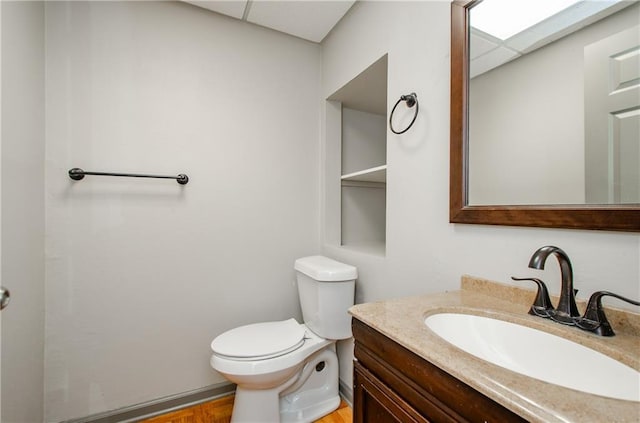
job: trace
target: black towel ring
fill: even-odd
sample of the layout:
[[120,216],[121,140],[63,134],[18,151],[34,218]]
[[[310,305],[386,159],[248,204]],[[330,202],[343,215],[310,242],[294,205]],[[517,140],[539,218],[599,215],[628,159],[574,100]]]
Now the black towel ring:
[[[395,104],[391,112],[389,120],[389,124],[391,131],[395,134],[402,134],[406,132],[414,123],[418,114],[419,106],[416,92],[411,94],[403,95],[400,98]],[[415,112],[413,118],[408,126],[404,130],[400,131],[396,131],[393,127],[392,121],[393,115],[397,107],[401,101],[405,101],[408,108],[412,108],[415,104]]]

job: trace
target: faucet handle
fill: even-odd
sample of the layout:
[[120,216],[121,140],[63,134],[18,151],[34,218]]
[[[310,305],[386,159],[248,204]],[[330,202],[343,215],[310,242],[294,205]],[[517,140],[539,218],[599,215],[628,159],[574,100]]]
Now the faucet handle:
[[538,287],[537,293],[534,302],[529,311],[529,314],[534,315],[541,317],[550,317],[550,312],[554,311],[554,307],[553,307],[549,296],[547,287],[543,281],[537,278],[517,278],[513,276],[510,278],[515,281],[533,281]]
[[615,334],[605,314],[601,301],[603,296],[610,296],[627,302],[631,304],[640,306],[640,302],[630,299],[608,291],[597,291],[591,295],[584,316],[581,318],[576,319],[576,326],[582,329],[590,331],[602,336],[614,336]]

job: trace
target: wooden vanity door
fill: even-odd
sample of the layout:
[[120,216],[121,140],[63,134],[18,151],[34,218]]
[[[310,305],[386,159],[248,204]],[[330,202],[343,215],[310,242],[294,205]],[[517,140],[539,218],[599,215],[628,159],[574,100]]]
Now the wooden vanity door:
[[429,423],[426,419],[418,413],[392,390],[384,384],[357,362],[354,362],[354,394],[358,401],[354,403],[354,423],[383,422],[406,422]]

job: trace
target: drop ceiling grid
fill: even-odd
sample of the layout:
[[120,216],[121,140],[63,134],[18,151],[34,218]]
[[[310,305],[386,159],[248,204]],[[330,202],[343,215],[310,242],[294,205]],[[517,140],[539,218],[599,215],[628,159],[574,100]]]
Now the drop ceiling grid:
[[301,1],[261,1],[257,0],[217,1],[195,0],[184,0],[185,2],[238,19],[243,19],[251,23],[269,28],[317,43],[321,42],[324,38],[353,5],[356,0],[324,1],[309,0]]

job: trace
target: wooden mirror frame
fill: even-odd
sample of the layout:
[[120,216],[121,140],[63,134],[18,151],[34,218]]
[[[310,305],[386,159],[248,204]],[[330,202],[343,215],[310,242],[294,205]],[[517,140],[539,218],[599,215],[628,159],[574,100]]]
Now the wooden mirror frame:
[[625,231],[640,231],[640,204],[623,205],[494,205],[468,206],[468,145],[469,39],[469,12],[472,6],[482,0],[453,0],[451,7],[451,37],[450,162],[450,223],[457,223],[562,228]]

